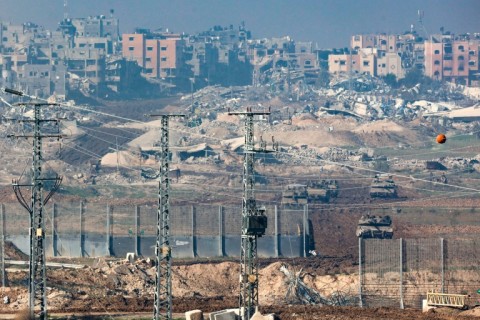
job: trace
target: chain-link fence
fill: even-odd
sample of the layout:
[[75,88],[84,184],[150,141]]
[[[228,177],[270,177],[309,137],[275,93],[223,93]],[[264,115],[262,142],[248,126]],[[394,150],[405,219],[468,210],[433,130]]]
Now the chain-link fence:
[[401,308],[420,308],[428,291],[472,295],[472,300],[480,286],[480,240],[474,239],[438,239],[426,238],[417,239],[377,240],[379,239],[359,240],[359,262],[360,296],[363,306],[397,306]]

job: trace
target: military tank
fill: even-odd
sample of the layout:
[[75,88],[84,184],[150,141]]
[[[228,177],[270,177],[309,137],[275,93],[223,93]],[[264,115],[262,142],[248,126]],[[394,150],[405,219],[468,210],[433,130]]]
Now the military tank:
[[308,196],[307,187],[306,185],[298,184],[291,184],[286,186],[283,192],[282,197],[282,204],[287,207],[292,206],[303,205],[308,203]]
[[398,198],[397,192],[397,188],[391,176],[387,174],[377,174],[374,179],[371,185],[369,194],[371,198]]
[[378,239],[391,239],[393,236],[393,228],[391,227],[392,221],[389,215],[384,216],[380,216],[370,215],[367,214],[362,216],[359,220],[357,227],[356,232],[357,237],[365,239],[371,238]]
[[323,202],[329,202],[332,197],[337,197],[338,193],[338,184],[336,180],[332,179],[325,179],[314,182],[312,181],[307,184],[308,198],[308,203]]

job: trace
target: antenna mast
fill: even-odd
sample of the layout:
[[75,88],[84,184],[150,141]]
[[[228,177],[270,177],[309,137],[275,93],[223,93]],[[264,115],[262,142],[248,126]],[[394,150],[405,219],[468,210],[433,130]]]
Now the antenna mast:
[[68,18],[68,0],[64,0],[64,5],[63,3],[64,11],[64,20],[67,20]]
[[418,10],[417,15],[418,13],[418,20],[419,24],[428,39],[429,35],[423,22],[424,15],[424,11],[422,10]]

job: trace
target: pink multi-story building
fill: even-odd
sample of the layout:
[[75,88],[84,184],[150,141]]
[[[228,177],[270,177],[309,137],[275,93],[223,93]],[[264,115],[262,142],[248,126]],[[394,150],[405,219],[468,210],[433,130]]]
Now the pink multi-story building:
[[145,33],[137,33],[133,34],[123,34],[122,50],[124,57],[131,60],[135,60],[142,69],[145,76],[152,78],[164,78],[172,76],[176,76],[177,72],[181,65],[182,61],[182,54],[184,45],[184,41],[179,35],[169,34],[152,35]]
[[160,53],[160,77],[165,78],[165,77],[174,76],[177,74],[177,71],[182,63],[183,59],[182,58],[183,48],[185,44],[184,41],[179,38],[168,38],[166,39],[162,39],[159,41]]
[[479,50],[480,46],[480,38],[479,34],[455,36],[451,34],[433,35],[426,42],[413,31],[402,35],[371,34],[367,35],[354,35],[351,39],[351,49],[353,53],[349,55],[343,54],[333,54],[329,56],[329,73],[351,72],[367,73],[376,76],[385,76],[392,73],[399,79],[403,78],[410,68],[423,69],[426,76],[436,80],[444,80],[471,86],[480,86]]
[[[377,76],[385,76],[388,74],[394,74],[398,80],[405,76],[405,72],[404,65],[413,66],[417,59],[413,49],[413,44],[416,38],[413,34],[410,38],[398,35],[376,34],[369,34],[365,35],[354,35],[351,39],[351,50],[354,52],[350,55],[329,55],[329,73],[350,72],[350,71]],[[423,59],[423,49],[421,58]]]
[[445,36],[432,36],[429,40],[425,41],[425,75],[437,80],[444,80],[467,85],[478,85],[478,80],[474,80],[479,71],[478,60],[478,52],[480,40],[468,40],[464,39],[458,40],[451,35]]

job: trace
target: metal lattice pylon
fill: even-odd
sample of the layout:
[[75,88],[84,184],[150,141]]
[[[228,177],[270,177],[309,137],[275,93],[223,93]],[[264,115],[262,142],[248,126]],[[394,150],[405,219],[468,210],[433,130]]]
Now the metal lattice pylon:
[[[45,253],[45,230],[44,207],[45,205],[60,185],[62,178],[58,176],[52,179],[42,177],[42,164],[43,160],[42,151],[42,138],[61,138],[60,134],[42,134],[41,129],[41,123],[46,122],[54,122],[58,123],[58,120],[49,120],[41,119],[41,107],[45,106],[56,105],[51,103],[24,103],[24,105],[30,105],[34,107],[34,119],[19,119],[20,122],[33,122],[33,135],[9,135],[9,137],[16,137],[33,138],[32,161],[32,165],[31,172],[32,176],[30,184],[20,184],[18,180],[14,180],[12,184],[15,194],[19,202],[30,213],[30,226],[29,230],[30,242],[29,277],[29,308],[30,318],[41,319],[47,319],[46,278]],[[31,197],[29,204],[21,192],[21,187],[27,187],[31,188]],[[54,181],[54,185],[45,198],[43,192],[45,181]],[[8,89],[4,91],[19,95],[24,95],[23,93]]]
[[252,112],[248,107],[246,112],[229,112],[229,115],[239,115],[244,116],[245,130],[244,156],[243,171],[243,191],[242,214],[241,244],[240,263],[240,287],[239,304],[242,320],[250,319],[258,306],[258,267],[257,244],[258,237],[264,235],[267,221],[264,213],[264,209],[258,209],[255,198],[255,184],[254,153],[266,152],[265,146],[259,149],[255,149],[254,134],[254,116],[259,115],[267,115],[271,112]]
[[153,320],[165,319],[172,320],[172,295],[171,272],[171,259],[170,232],[169,194],[170,182],[168,177],[170,156],[169,147],[169,118],[174,117],[182,117],[185,115],[152,115],[152,116],[161,118],[161,140],[160,163],[158,183],[158,198],[157,221],[156,243],[155,247],[156,261],[155,293],[154,298],[154,311]]

